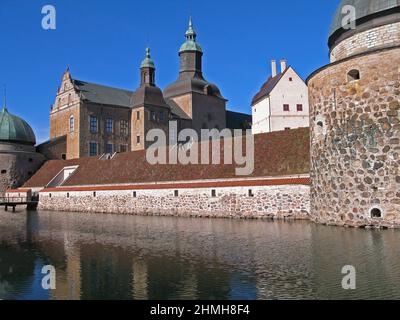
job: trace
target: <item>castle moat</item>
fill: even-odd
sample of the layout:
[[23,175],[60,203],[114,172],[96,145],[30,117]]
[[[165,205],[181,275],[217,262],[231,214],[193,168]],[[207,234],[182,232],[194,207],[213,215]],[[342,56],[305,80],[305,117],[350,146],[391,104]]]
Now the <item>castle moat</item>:
[[[48,211],[30,212],[19,210],[15,213],[0,210],[0,299],[270,299],[400,299],[400,257],[399,252],[400,230],[371,230],[321,226],[307,221],[286,222],[275,221],[178,218],[52,212]],[[341,269],[348,264],[356,268],[357,290],[343,290]],[[55,266],[56,274],[56,289],[47,291],[42,288],[42,268],[47,265]]]

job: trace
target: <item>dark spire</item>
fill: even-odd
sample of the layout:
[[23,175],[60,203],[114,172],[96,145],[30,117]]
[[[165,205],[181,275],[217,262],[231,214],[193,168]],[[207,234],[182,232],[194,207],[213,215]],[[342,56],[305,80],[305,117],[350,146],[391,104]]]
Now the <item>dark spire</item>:
[[140,69],[141,77],[141,86],[145,85],[149,85],[154,86],[155,84],[155,65],[150,55],[150,48],[146,48],[146,56],[144,60],[142,61]]

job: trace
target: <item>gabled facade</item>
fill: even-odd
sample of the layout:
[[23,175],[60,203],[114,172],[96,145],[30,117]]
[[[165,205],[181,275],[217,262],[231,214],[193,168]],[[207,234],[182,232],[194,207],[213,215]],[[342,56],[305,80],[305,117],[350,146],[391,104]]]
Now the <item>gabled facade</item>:
[[308,89],[306,84],[291,66],[286,67],[286,61],[281,60],[281,72],[277,75],[276,61],[272,60],[272,74],[267,81],[263,85],[260,90],[254,97],[252,101],[252,114],[253,118],[252,125],[252,132],[255,134],[292,129],[309,126],[309,112]]

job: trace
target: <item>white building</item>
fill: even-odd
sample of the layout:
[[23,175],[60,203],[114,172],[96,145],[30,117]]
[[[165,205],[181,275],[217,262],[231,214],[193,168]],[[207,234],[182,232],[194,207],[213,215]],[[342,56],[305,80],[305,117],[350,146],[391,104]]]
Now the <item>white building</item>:
[[309,110],[308,89],[306,84],[291,66],[286,67],[286,61],[281,59],[281,72],[277,74],[276,60],[272,60],[272,74],[267,81],[263,85],[260,90],[254,97],[252,101],[252,130],[254,134],[285,130],[303,127],[309,127]]

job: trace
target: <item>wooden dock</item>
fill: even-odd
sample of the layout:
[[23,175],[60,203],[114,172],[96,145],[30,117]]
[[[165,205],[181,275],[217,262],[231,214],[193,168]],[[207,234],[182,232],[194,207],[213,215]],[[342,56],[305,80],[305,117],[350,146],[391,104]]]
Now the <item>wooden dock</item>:
[[38,199],[35,197],[30,198],[24,197],[0,197],[0,207],[5,207],[5,211],[8,211],[8,208],[12,208],[12,211],[15,212],[17,206],[27,206],[28,211],[29,210],[36,210],[38,203]]

